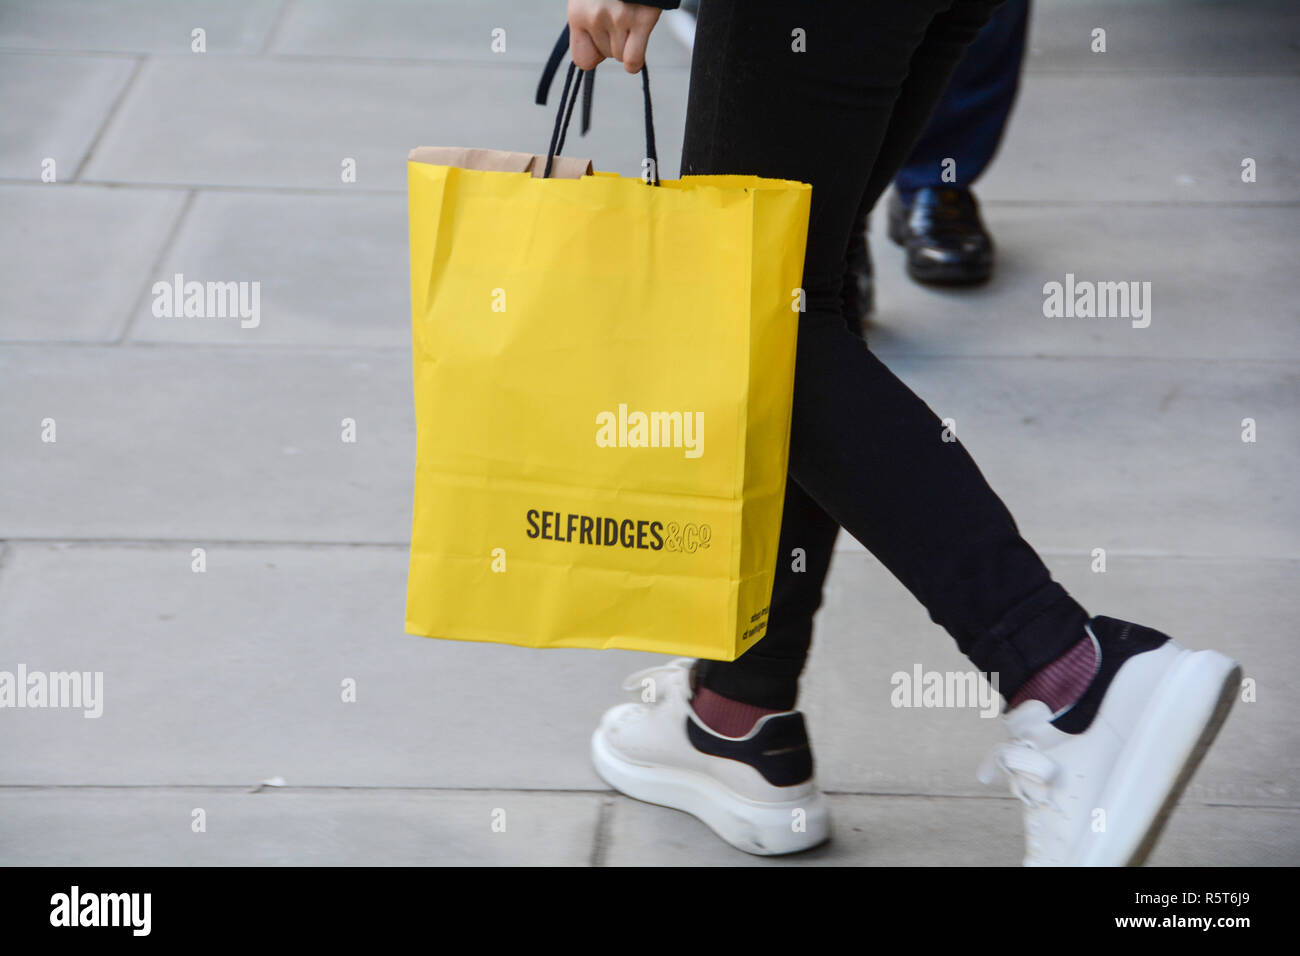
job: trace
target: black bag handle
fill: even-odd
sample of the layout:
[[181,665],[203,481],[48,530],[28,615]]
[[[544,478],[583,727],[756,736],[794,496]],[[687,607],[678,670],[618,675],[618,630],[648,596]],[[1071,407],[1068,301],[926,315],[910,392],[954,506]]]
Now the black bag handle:
[[[550,178],[555,156],[562,150],[575,106],[581,93],[584,97],[581,131],[584,135],[590,127],[590,123],[594,70],[579,71],[575,63],[570,62],[566,75],[542,178]],[[641,70],[646,140],[646,157],[650,160],[652,174],[651,185],[659,186],[658,160],[654,134],[652,108],[647,67],[643,65]],[[538,86],[535,102],[545,106],[549,89],[560,63],[568,49],[569,28],[566,24],[550,55]],[[578,78],[574,83],[575,72]]]

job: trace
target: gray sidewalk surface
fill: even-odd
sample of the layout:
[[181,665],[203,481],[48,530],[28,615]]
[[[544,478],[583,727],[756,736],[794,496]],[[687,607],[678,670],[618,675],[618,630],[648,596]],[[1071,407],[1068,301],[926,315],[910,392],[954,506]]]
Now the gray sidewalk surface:
[[[553,113],[531,104],[539,69],[564,20],[561,0],[2,0],[0,25],[0,670],[104,672],[103,716],[58,709],[0,709],[0,864],[1017,864],[1021,851],[1019,802],[973,775],[1002,730],[975,710],[891,707],[895,672],[968,670],[952,642],[862,546],[841,534],[803,692],[821,779],[834,807],[833,843],[789,861],[761,861],[729,849],[688,816],[614,795],[588,765],[587,738],[625,673],[657,661],[644,653],[529,650],[404,636],[403,612],[414,446],[409,353],[405,155],[416,144],[469,145],[544,152]],[[1300,326],[1295,287],[1299,186],[1300,16],[1289,2],[1039,0],[1021,96],[1000,156],[977,190],[1000,251],[997,276],[981,290],[937,291],[910,283],[878,217],[872,235],[879,290],[873,347],[959,434],[1058,577],[1092,611],[1137,620],[1238,657],[1252,683],[1173,817],[1154,865],[1300,863],[1300,783],[1294,701],[1300,548]],[[635,175],[641,150],[639,84],[604,65],[591,135],[569,141],[599,167]],[[261,282],[261,322],[154,317],[151,286],[178,273],[201,280]],[[1088,280],[1151,282],[1152,323],[1043,317],[1043,285],[1069,275]],[[690,57],[663,28],[650,42],[659,147],[667,175],[676,175]],[[341,419],[357,421],[357,443],[339,441]],[[1089,52],[1095,27],[1107,30],[1107,53]],[[205,549],[206,573],[192,572],[193,549]],[[1244,158],[1256,161],[1257,181],[1241,181]],[[191,51],[194,29],[205,30],[206,53]]]

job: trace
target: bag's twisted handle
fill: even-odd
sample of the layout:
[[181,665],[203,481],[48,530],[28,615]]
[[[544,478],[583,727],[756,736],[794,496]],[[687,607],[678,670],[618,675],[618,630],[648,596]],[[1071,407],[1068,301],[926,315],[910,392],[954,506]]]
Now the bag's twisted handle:
[[[583,93],[583,110],[581,132],[585,134],[590,126],[592,91],[594,83],[594,71],[578,71],[575,63],[570,62],[566,75],[542,178],[549,178],[555,156],[562,151],[567,132],[579,94]],[[649,183],[659,186],[658,160],[654,134],[652,109],[647,66],[641,68],[646,142],[646,157],[651,165]],[[540,105],[545,105],[549,89],[560,63],[568,49],[569,29],[566,25],[548,59],[538,87],[535,101]]]

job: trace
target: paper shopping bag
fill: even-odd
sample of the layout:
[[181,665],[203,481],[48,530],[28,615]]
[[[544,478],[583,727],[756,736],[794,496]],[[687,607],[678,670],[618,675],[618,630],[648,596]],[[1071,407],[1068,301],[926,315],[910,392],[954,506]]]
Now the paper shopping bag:
[[406,620],[408,632],[432,637],[544,647],[622,648],[725,660],[736,659],[764,635],[772,589],[786,475],[797,325],[810,187],[800,183],[741,176],[686,177],[653,185],[557,158],[551,178],[540,178],[545,157],[521,153],[421,148],[408,161],[417,458]]

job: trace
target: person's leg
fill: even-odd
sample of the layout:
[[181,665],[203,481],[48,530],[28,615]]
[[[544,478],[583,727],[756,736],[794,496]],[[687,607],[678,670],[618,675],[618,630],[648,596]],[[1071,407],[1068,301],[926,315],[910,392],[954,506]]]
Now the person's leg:
[[[1011,696],[1027,678],[1078,641],[1087,614],[1051,578],[959,442],[942,441],[943,427],[932,411],[876,359],[846,327],[839,307],[849,230],[864,195],[873,203],[909,152],[968,42],[978,33],[995,3],[865,2],[796,7],[773,0],[712,0],[702,5],[697,32],[682,173],[747,173],[810,182],[813,189],[804,281],[807,309],[800,322],[789,474],[822,509],[866,546],[906,585],[981,669],[999,672],[1003,692]],[[710,665],[700,680],[704,687],[737,689],[748,678],[743,656],[738,663]]]
[[[738,729],[742,734],[764,710],[781,711],[795,708],[798,683],[809,650],[815,613],[819,608],[839,526],[795,481],[787,481],[776,570],[767,631],[761,640],[735,662],[701,661],[696,670],[697,684],[731,701],[741,701],[760,712],[737,712],[720,701],[702,701],[697,709],[708,724],[721,732]],[[797,559],[793,553],[798,548],[802,553]]]
[[894,181],[895,188],[887,204],[886,231],[889,238],[905,249],[907,274],[924,284],[961,285],[982,283],[992,275],[996,246],[981,217],[979,205],[971,186],[991,160],[1002,136],[1017,88],[1028,19],[1028,0],[1008,0],[966,51],[935,111]]
[[[921,188],[954,185],[969,189],[990,163],[1000,143],[1017,93],[1027,31],[1030,0],[1007,0],[968,47],[932,115],[893,183],[907,205],[916,191]],[[946,182],[941,179],[941,163],[948,158],[955,160],[954,179]]]
[[[845,58],[850,49],[835,35],[850,28],[839,22],[841,4],[793,13],[788,4],[758,2],[738,11],[733,0],[710,0],[699,12],[696,29],[690,100],[681,166],[683,175],[717,172],[764,172],[753,153],[767,149],[739,135],[735,119],[764,109],[767,96],[742,58],[745,46],[762,45],[762,59],[776,58],[808,68],[799,87],[773,92],[786,102],[775,104],[771,116],[798,116],[817,107],[816,76],[829,55]],[[819,607],[839,525],[792,479],[787,484],[768,630],[763,639],[736,662],[701,661],[696,669],[697,687],[762,709],[783,710],[795,707],[798,682],[809,649],[814,616]],[[912,17],[911,32],[895,37],[889,62],[881,63],[873,89],[858,57],[844,70],[845,79],[859,83],[863,95],[846,97],[839,107],[861,116],[852,144],[834,143],[833,158],[815,144],[817,133],[786,125],[778,149],[796,155],[811,146],[829,162],[817,179],[835,186],[814,189],[814,216],[821,217],[861,189],[870,155],[851,177],[838,178],[832,173],[852,148],[874,152],[887,124],[900,77],[938,2]],[[878,3],[874,19],[859,11],[851,29],[866,29],[870,23],[893,36],[900,31],[890,25],[889,4]],[[701,695],[705,719],[721,731],[750,715],[728,713]],[[795,30],[802,30],[807,49],[797,52]],[[801,549],[805,564],[795,564],[794,549]],[[836,42],[840,50],[830,55],[826,43]],[[849,328],[856,327],[855,317],[844,315]],[[751,69],[762,72],[761,59]]]
[[[897,196],[890,206],[889,236],[900,242],[910,228],[908,210],[918,189],[960,185],[962,195],[939,194],[935,201],[955,207],[955,215],[926,214],[917,249],[908,251],[909,271],[917,278],[976,281],[987,276],[992,267],[993,245],[969,189],[991,161],[1001,141],[1017,91],[1027,32],[1029,0],[1005,0],[963,55],[943,95],[907,159],[893,181]],[[843,298],[857,306],[849,327],[863,337],[873,308],[874,288],[866,230],[870,208],[864,198],[851,233],[848,269],[844,279]],[[943,161],[950,158],[955,162],[953,182],[942,182]]]

